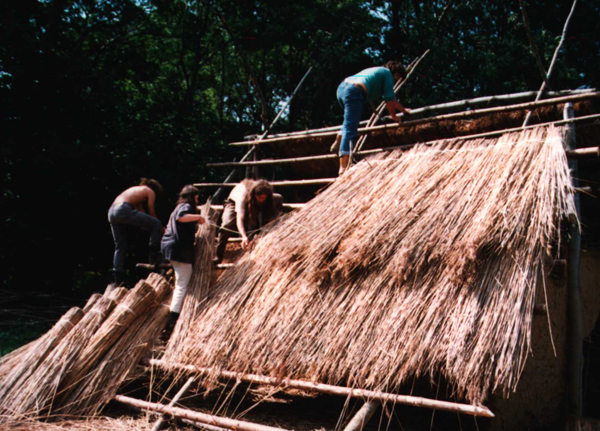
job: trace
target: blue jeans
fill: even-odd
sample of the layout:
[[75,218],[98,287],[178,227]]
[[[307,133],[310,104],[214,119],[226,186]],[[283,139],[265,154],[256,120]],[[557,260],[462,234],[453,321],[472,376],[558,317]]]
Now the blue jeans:
[[111,205],[108,214],[108,219],[110,223],[115,245],[115,251],[113,261],[113,266],[116,271],[122,271],[124,267],[124,262],[127,249],[127,229],[126,225],[133,225],[150,231],[150,238],[149,243],[151,260],[158,258],[160,247],[161,234],[162,226],[159,220],[143,212],[137,210],[130,204],[126,202],[121,202]]
[[365,99],[365,95],[362,89],[352,84],[343,81],[338,87],[337,92],[338,101],[344,109],[344,120],[341,132],[342,135],[339,152],[339,156],[349,155],[351,150],[356,142],[358,135],[358,128]]

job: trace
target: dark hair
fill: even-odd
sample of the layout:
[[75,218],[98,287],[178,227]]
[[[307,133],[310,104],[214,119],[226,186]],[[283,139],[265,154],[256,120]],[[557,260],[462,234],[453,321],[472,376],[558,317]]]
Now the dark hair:
[[260,208],[263,218],[263,225],[275,219],[278,213],[273,200],[273,187],[265,180],[258,180],[256,181],[248,180],[243,181],[248,191],[244,202],[249,219],[252,224],[256,224],[258,219],[258,211],[259,211],[256,199],[256,195],[267,195],[267,198]]
[[407,75],[407,72],[405,68],[400,62],[396,61],[389,61],[382,67],[385,67],[389,69],[393,75],[398,74],[400,75],[402,79],[405,79]]
[[180,192],[177,204],[188,203],[196,210],[195,196],[199,195],[198,190],[193,185],[189,185],[184,186]]
[[153,190],[157,196],[161,195],[163,191],[163,188],[161,184],[157,181],[153,179],[143,178],[141,178],[140,181],[139,185],[142,186],[146,186]]

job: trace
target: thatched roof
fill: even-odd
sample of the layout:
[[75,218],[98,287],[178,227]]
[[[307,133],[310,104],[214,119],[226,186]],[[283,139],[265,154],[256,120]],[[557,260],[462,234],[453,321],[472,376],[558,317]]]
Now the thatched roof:
[[396,152],[362,161],[304,207],[279,222],[236,267],[228,271],[213,288],[202,312],[181,344],[166,357],[185,364],[390,391],[394,391],[414,376],[441,374],[472,403],[482,403],[491,390],[514,390],[528,353],[536,281],[544,258],[557,231],[560,219],[571,209],[570,181],[562,140],[564,129],[545,127],[490,139],[440,141],[431,146],[417,146],[405,153]]

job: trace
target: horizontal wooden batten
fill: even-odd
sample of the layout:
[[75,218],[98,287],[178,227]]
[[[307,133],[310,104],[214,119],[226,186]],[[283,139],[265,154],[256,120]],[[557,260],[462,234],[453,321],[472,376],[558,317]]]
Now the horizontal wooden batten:
[[[411,115],[419,115],[431,112],[437,112],[446,110],[475,108],[479,106],[491,104],[497,102],[523,102],[529,99],[534,99],[538,96],[538,91],[525,92],[491,96],[487,96],[426,106],[419,108],[415,108],[411,110]],[[313,133],[336,131],[341,130],[341,125],[327,127],[286,133],[280,133],[268,135],[264,138],[268,139],[295,136],[300,136],[307,137]],[[595,89],[552,91],[544,92],[544,96],[550,98],[565,97],[563,96],[593,93]],[[258,135],[245,136],[245,141],[255,141]],[[365,126],[369,120],[365,120],[358,123]],[[389,115],[381,118],[389,119]]]
[[156,403],[144,401],[121,395],[116,395],[113,400],[129,406],[186,419],[201,423],[220,427],[233,430],[246,431],[287,431],[283,429],[239,420],[216,416],[178,407],[171,407]]
[[[287,186],[308,185],[318,185],[329,184],[335,181],[335,178],[327,178],[323,179],[298,180],[278,181],[273,181],[269,183],[275,187]],[[239,183],[195,183],[194,186],[197,187],[234,187]]]
[[250,383],[279,387],[286,387],[327,394],[381,401],[383,403],[401,404],[462,413],[474,416],[489,417],[494,417],[494,413],[484,406],[480,406],[456,403],[412,396],[395,394],[369,390],[351,388],[293,379],[284,379],[259,375],[238,373],[227,371],[217,371],[213,369],[203,368],[180,364],[171,364],[158,360],[150,360],[149,364],[164,369],[182,371],[200,375],[210,375],[216,373],[220,378],[244,381]]
[[[406,121],[399,124],[391,124],[361,128],[358,129],[359,134],[389,129],[403,128],[416,125],[447,120],[454,120],[473,117],[481,115],[528,109],[534,109],[540,107],[584,100],[600,97],[600,92],[587,93],[543,100],[536,102],[530,102],[492,108],[486,108],[464,111],[456,113],[441,115],[423,119]],[[311,137],[331,137],[336,135],[337,131],[328,132],[278,138],[266,139],[262,140],[259,144],[280,142],[303,139]],[[240,142],[229,143],[232,146],[242,146],[255,145],[254,141],[244,141]]]

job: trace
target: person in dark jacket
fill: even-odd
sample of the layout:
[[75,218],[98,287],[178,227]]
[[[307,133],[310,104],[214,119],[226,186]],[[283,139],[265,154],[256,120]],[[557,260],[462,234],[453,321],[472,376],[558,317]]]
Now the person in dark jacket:
[[192,267],[194,260],[194,246],[197,223],[203,224],[207,220],[199,214],[197,209],[198,201],[198,191],[193,185],[186,185],[180,192],[176,207],[171,215],[161,242],[161,249],[164,256],[169,259],[175,272],[175,288],[170,308],[173,317],[179,315],[192,273]]

